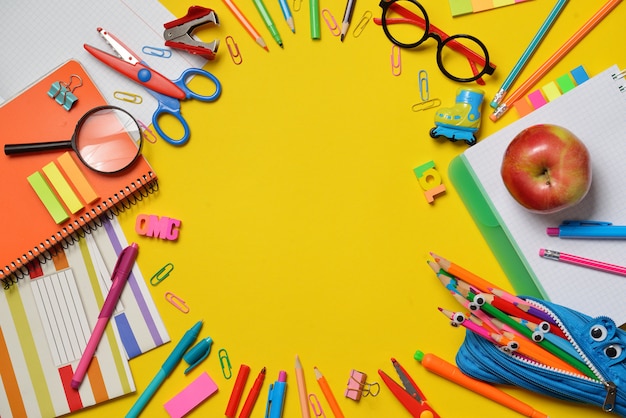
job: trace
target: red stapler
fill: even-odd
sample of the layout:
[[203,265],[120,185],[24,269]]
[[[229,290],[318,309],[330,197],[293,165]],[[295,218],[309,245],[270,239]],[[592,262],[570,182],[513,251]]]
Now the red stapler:
[[191,6],[188,10],[187,15],[183,17],[164,24],[165,30],[163,35],[165,40],[165,45],[172,48],[180,49],[192,54],[199,55],[209,60],[214,60],[219,44],[219,40],[215,40],[210,43],[205,43],[198,41],[191,36],[193,31],[201,25],[210,24],[219,25],[219,21],[216,13],[211,9],[199,6]]

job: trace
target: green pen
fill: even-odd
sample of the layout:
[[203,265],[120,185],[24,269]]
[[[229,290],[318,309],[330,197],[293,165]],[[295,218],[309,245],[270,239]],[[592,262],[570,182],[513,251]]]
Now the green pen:
[[[550,341],[545,339],[537,343],[540,345],[540,346],[569,364],[587,376],[597,381],[597,377],[593,372],[584,362],[568,353]],[[533,341],[532,336],[533,332],[525,326],[516,321],[500,310],[488,303],[486,303],[480,307],[485,312],[506,324],[524,336]]]
[[309,0],[310,24],[310,31],[312,39],[320,39],[321,35],[320,16],[319,0]]
[[278,31],[267,9],[262,0],[253,0],[253,2],[264,22],[264,23],[272,36],[279,46],[282,48],[283,46],[282,40]]

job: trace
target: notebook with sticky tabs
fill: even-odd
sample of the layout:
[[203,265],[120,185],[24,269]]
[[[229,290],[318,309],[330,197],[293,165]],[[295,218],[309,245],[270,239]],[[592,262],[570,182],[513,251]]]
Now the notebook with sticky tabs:
[[[90,170],[81,163],[73,151],[53,151],[10,156],[0,153],[0,192],[2,196],[11,196],[9,204],[3,205],[3,215],[0,220],[3,242],[0,246],[0,281],[7,286],[14,282],[17,277],[27,276],[27,264],[40,254],[47,255],[57,245],[70,245],[74,240],[67,237],[74,231],[79,231],[100,217],[120,212],[140,198],[158,189],[157,177],[143,155],[128,169],[116,174],[103,174]],[[108,104],[79,61],[70,60],[52,71],[17,95],[3,103],[0,108],[1,141],[5,144],[69,140],[80,117],[94,107]],[[79,76],[83,83],[78,94],[79,98],[68,112],[48,96],[49,87],[57,81],[67,79],[72,76]]]
[[[451,181],[517,293],[540,297],[572,308],[591,316],[607,315],[620,324],[626,323],[626,313],[623,302],[626,297],[626,282],[623,277],[570,265],[562,265],[558,268],[539,256],[539,248],[550,244],[565,252],[576,254],[618,265],[623,264],[623,244],[617,240],[596,240],[592,245],[584,240],[558,240],[547,236],[546,228],[567,219],[593,219],[610,221],[617,224],[624,222],[625,194],[621,192],[626,171],[626,143],[622,140],[626,129],[626,81],[616,65],[589,79],[581,66],[571,73],[578,86],[557,97],[520,119],[504,127],[453,159],[449,167]],[[506,189],[499,171],[506,148],[513,138],[524,129],[535,124],[552,124],[561,126],[571,131],[583,141],[589,150],[593,168],[593,179],[590,192],[580,204],[553,215],[537,215],[526,210],[513,199]]]

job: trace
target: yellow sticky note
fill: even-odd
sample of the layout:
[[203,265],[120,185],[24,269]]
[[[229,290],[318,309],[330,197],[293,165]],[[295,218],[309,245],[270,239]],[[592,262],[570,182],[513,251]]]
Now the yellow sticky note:
[[551,101],[555,99],[560,96],[561,96],[561,92],[556,82],[552,81],[541,88],[544,94],[544,96],[549,100],[547,101]]
[[43,170],[48,179],[71,213],[76,213],[84,207],[57,166],[54,161],[53,161],[43,167]]

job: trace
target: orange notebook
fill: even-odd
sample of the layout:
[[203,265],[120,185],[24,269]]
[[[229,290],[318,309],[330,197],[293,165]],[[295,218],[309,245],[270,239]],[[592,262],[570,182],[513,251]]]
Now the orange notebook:
[[[40,255],[48,255],[55,245],[74,242],[71,236],[73,231],[79,231],[93,220],[103,215],[122,211],[140,195],[146,195],[159,189],[156,175],[144,157],[140,156],[131,167],[117,174],[100,174],[89,169],[83,165],[73,151],[57,151],[25,154],[17,156],[7,156],[0,151],[0,195],[2,199],[0,218],[0,280],[7,286],[27,273],[27,262]],[[0,140],[2,144],[69,140],[73,134],[77,120],[90,109],[107,103],[78,61],[70,60],[0,107]],[[47,93],[54,90],[53,83],[71,83],[71,89],[80,84],[79,76],[83,83],[72,92],[79,99],[67,110]],[[57,202],[57,208],[47,207],[44,202]],[[36,184],[44,188],[36,192]]]

